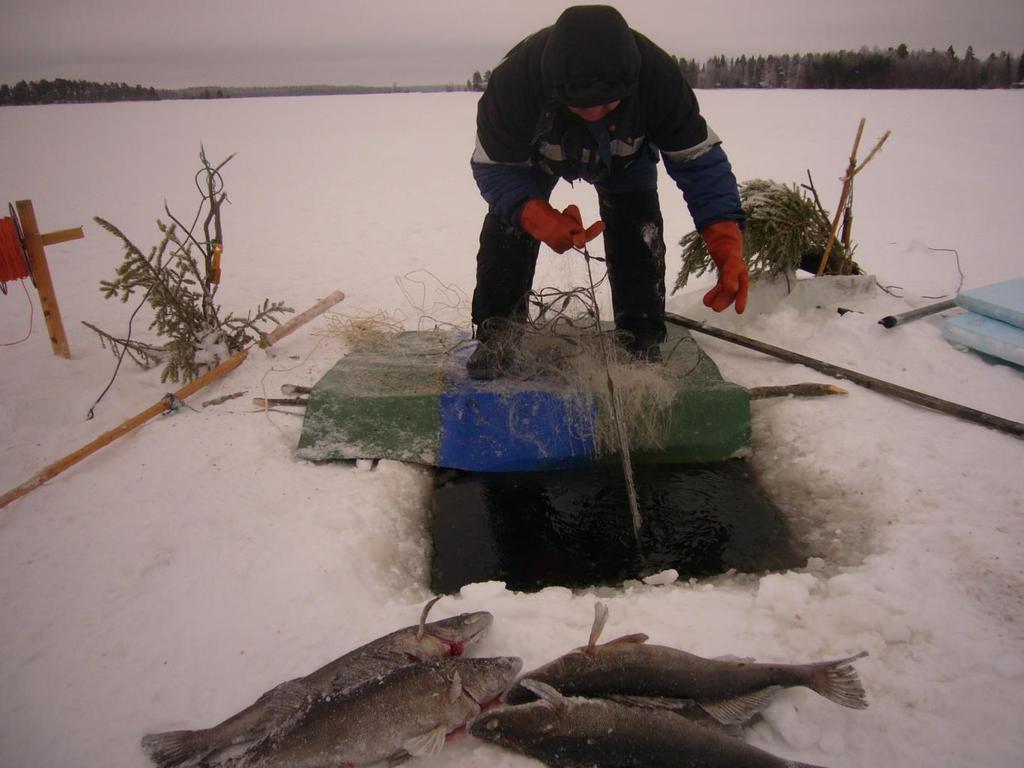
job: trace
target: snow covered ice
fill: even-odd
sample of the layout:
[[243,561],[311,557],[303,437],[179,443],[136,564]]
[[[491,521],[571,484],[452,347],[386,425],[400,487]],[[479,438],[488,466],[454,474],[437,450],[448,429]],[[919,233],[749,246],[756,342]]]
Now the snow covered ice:
[[[417,618],[427,595],[429,471],[386,461],[373,471],[342,464],[316,466],[294,458],[300,419],[251,407],[252,396],[276,395],[282,383],[312,385],[347,350],[323,319],[263,351],[173,415],[150,422],[0,512],[0,765],[146,766],[138,741],[144,732],[213,725],[248,704],[261,692]],[[803,689],[783,692],[746,737],[775,754],[836,767],[1017,766],[1024,751],[1024,631],[1020,622],[1024,584],[1024,441],[847,384],[848,397],[755,401],[753,460],[770,492],[818,555],[801,571],[681,582],[668,575],[615,589],[514,594],[498,583],[473,584],[435,606],[434,617],[485,608],[496,620],[476,654],[522,656],[528,670],[586,642],[598,597],[611,608],[606,638],[633,632],[703,655],[799,662],[871,652],[856,664],[871,702],[866,712],[844,710]],[[228,311],[279,298],[300,311],[337,288],[348,295],[336,313],[400,311],[410,329],[420,320],[399,283],[412,272],[471,293],[483,206],[469,172],[476,97],[457,93],[23,107],[0,110],[4,200],[32,199],[43,232],[84,225],[87,238],[47,248],[73,359],[53,357],[37,305],[29,341],[0,349],[0,490],[6,490],[164,396],[158,373],[125,365],[91,422],[84,415],[111,375],[114,361],[80,320],[122,330],[134,305],[103,300],[97,286],[121,260],[120,244],[91,221],[96,214],[113,222],[146,251],[155,241],[164,203],[186,220],[199,202],[192,180],[201,143],[213,163],[237,152],[224,171],[227,193],[221,303]],[[1024,103],[1019,92],[699,91],[708,121],[723,139],[738,178],[803,183],[809,168],[826,207],[835,207],[857,123],[866,116],[865,147],[891,129],[885,148],[856,179],[855,259],[895,293],[863,292],[821,303],[785,300],[713,317],[699,302],[711,275],[669,299],[670,311],[1010,419],[1024,421],[1024,373],[955,349],[941,338],[941,315],[885,330],[877,320],[955,294],[963,270],[965,289],[1017,277],[1024,271],[1019,235]],[[826,379],[813,371],[700,336],[726,378],[749,387]],[[460,735],[423,767],[527,766],[531,761]],[[679,238],[693,228],[679,194],[661,174],[670,286],[680,265]],[[576,286],[587,280],[578,258],[543,253],[535,285]],[[25,294],[14,284],[0,303],[0,343],[20,339],[30,324]],[[592,188],[559,184],[555,203],[578,203],[587,221],[598,215]],[[198,401],[244,390],[247,395],[204,410]]]

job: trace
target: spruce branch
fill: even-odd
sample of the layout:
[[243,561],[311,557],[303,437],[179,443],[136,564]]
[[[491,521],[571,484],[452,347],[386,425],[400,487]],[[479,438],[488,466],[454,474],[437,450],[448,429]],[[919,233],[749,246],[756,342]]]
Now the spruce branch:
[[164,356],[164,350],[160,347],[133,340],[115,337],[87,321],[81,321],[83,325],[95,332],[100,338],[101,346],[105,349],[110,349],[115,359],[119,359],[122,349],[140,368],[149,369],[160,363]]
[[[815,255],[820,259],[829,240],[831,221],[811,185],[812,199],[796,185],[786,185],[771,180],[755,179],[740,185],[739,189],[742,208],[746,217],[744,237],[744,254],[751,276],[784,274],[799,269],[805,260]],[[672,292],[684,287],[691,276],[701,276],[714,266],[703,239],[697,231],[688,234],[681,239],[683,262]],[[829,260],[836,270],[849,255],[841,244],[836,244]]]
[[[194,379],[261,336],[260,325],[280,323],[279,315],[294,311],[283,302],[266,299],[243,317],[230,313],[221,319],[221,307],[214,302],[218,284],[213,280],[213,243],[210,226],[219,244],[223,234],[219,208],[227,199],[220,170],[234,155],[215,166],[211,165],[201,149],[202,168],[196,175],[196,182],[203,199],[191,228],[186,228],[164,203],[165,212],[172,223],[155,222],[162,238],[146,255],[117,226],[97,216],[96,223],[120,241],[125,254],[112,280],[100,280],[100,291],[106,299],[117,297],[124,303],[139,289],[145,292],[145,301],[153,313],[148,328],[164,341],[159,344],[119,338],[93,325],[86,323],[99,337],[102,346],[111,348],[116,357],[124,352],[144,369],[164,363],[160,381],[178,381]],[[192,231],[201,217],[204,205],[211,209],[204,222],[206,242],[197,240]],[[198,179],[205,175],[205,190]]]

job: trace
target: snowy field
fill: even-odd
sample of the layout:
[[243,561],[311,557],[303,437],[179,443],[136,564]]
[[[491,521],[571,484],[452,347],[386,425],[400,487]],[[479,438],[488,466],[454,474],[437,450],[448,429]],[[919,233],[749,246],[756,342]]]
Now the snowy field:
[[[301,419],[252,407],[252,396],[278,395],[281,383],[313,384],[347,349],[323,317],[192,398],[193,409],[157,419],[0,511],[0,766],[102,767],[147,765],[138,740],[146,731],[212,726],[278,682],[306,673],[347,650],[415,619],[429,594],[426,519],[432,479],[423,468],[383,462],[373,472],[346,465],[313,466],[294,457]],[[575,592],[512,593],[499,583],[474,584],[438,603],[434,616],[486,608],[496,619],[477,655],[519,654],[527,670],[585,642],[598,596],[611,610],[606,639],[634,631],[697,653],[799,662],[871,652],[857,664],[870,697],[868,711],[844,710],[803,689],[782,693],[746,737],[776,754],[836,767],[1019,766],[1024,749],[1024,441],[849,385],[849,397],[755,402],[753,459],[770,491],[821,555],[799,571]],[[458,93],[26,107],[0,109],[1,202],[31,198],[43,233],[84,224],[86,238],[47,249],[72,350],[71,361],[52,356],[38,306],[28,341],[0,349],[0,493],[155,402],[173,387],[127,363],[90,422],[84,415],[112,375],[113,360],[81,320],[123,333],[134,305],[104,300],[97,288],[121,260],[120,244],[91,221],[97,214],[119,225],[144,251],[156,243],[165,200],[178,217],[190,222],[200,199],[192,181],[201,142],[214,163],[229,155],[221,305],[241,313],[268,296],[302,310],[337,288],[347,295],[333,319],[384,311],[416,329],[422,309],[467,321],[473,274],[482,204],[470,175],[475,96]],[[834,209],[859,118],[868,118],[861,156],[887,128],[893,135],[855,184],[857,261],[894,292],[828,296],[817,302],[754,300],[747,316],[711,316],[700,303],[707,277],[670,299],[669,310],[1010,419],[1024,421],[1024,374],[947,345],[938,316],[886,331],[877,319],[954,295],[960,282],[972,288],[1024,274],[1020,234],[1024,92],[700,92],[703,111],[724,142],[739,177],[802,183],[810,169],[827,208]],[[814,372],[701,336],[726,378],[747,386],[825,380]],[[533,764],[462,734],[422,766],[499,767]],[[680,266],[678,239],[692,228],[680,196],[662,176],[670,286]],[[15,283],[0,301],[0,343],[20,340],[31,322],[25,292]],[[574,287],[587,279],[578,257],[544,253],[535,285]],[[589,222],[598,210],[592,189],[561,184],[555,199],[579,204]],[[202,401],[241,390],[246,396],[203,410]],[[860,311],[839,316],[836,304]]]

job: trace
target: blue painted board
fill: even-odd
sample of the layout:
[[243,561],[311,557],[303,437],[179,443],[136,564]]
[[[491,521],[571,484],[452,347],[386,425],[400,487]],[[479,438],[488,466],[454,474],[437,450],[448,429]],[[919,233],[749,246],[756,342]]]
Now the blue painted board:
[[475,381],[466,375],[465,362],[476,345],[466,345],[453,351],[451,367],[447,371],[445,387],[440,396],[439,466],[494,472],[529,471],[541,466],[552,469],[586,465],[593,460],[597,452],[594,429],[598,416],[596,400],[575,396],[564,388],[552,389],[535,382],[500,381],[496,383]]
[[957,296],[957,304],[970,311],[1024,329],[1024,277],[1018,278],[962,292]]
[[1010,362],[1019,366],[1024,366],[1024,329],[970,311],[947,319],[943,329],[943,336],[954,345],[967,347],[973,350]]

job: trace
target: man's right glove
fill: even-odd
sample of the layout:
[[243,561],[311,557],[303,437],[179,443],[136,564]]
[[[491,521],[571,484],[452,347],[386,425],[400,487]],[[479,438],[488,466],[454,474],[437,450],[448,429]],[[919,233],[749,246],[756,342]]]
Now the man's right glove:
[[749,284],[749,273],[743,257],[743,246],[742,233],[736,221],[724,220],[714,222],[704,227],[700,232],[706,244],[710,256],[718,269],[718,281],[715,287],[704,296],[703,303],[717,312],[721,312],[735,301],[736,312],[741,315],[746,308]]
[[520,224],[523,230],[535,238],[544,242],[556,252],[561,254],[573,247],[580,248],[603,232],[605,228],[604,222],[600,220],[584,229],[580,212],[576,205],[570,205],[562,212],[557,211],[547,201],[540,199],[530,199],[523,205],[520,217]]

